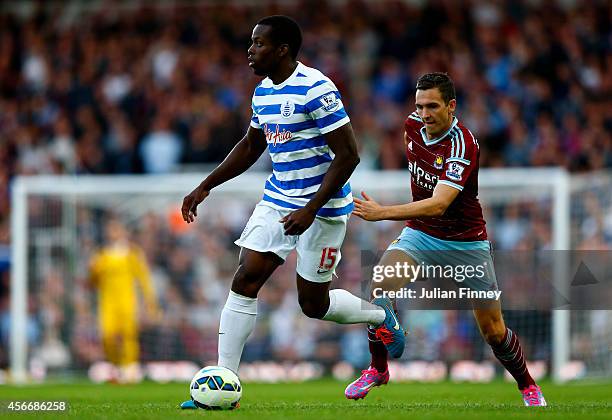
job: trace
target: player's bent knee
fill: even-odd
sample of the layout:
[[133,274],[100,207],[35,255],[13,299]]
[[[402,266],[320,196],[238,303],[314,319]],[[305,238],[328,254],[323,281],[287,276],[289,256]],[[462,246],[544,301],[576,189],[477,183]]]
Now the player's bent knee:
[[252,297],[256,297],[260,288],[263,283],[260,281],[259,276],[255,273],[249,271],[242,263],[238,268],[234,276],[231,288],[232,291],[243,296]]
[[299,299],[299,304],[303,312],[307,317],[315,319],[320,319],[324,317],[328,309],[328,308],[321,304],[321,303],[310,300],[303,299]]

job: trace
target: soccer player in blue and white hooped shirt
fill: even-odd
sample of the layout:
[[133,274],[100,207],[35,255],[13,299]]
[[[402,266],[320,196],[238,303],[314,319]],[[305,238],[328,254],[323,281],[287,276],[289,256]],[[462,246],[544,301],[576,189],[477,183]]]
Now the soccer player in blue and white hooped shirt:
[[255,89],[252,102],[253,115],[247,132],[221,164],[196,188],[183,199],[182,218],[189,223],[195,221],[197,207],[215,187],[241,174],[254,164],[267,147],[273,163],[273,172],[266,182],[264,193],[236,244],[242,247],[238,266],[227,301],[222,311],[219,330],[218,364],[237,372],[244,344],[254,327],[257,310],[257,294],[265,282],[293,250],[297,251],[297,284],[299,304],[306,316],[345,324],[366,323],[393,337],[388,344],[389,354],[400,357],[404,347],[404,330],[398,323],[390,303],[386,298],[369,303],[342,289],[329,290],[333,273],[341,257],[340,250],[353,204],[349,178],[359,161],[354,133],[335,84],[319,71],[295,61],[303,38],[296,22],[285,16],[271,16],[259,20],[252,33],[252,43],[248,50],[248,63],[257,76],[267,76]]

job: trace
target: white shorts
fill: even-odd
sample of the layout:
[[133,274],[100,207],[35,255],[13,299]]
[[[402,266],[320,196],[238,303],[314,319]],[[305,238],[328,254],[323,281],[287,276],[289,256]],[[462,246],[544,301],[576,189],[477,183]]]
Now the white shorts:
[[260,252],[272,252],[285,260],[292,250],[297,249],[297,273],[306,280],[314,282],[329,282],[341,258],[340,248],[345,237],[348,215],[332,219],[316,217],[314,223],[300,236],[288,236],[284,234],[283,224],[278,221],[293,210],[281,210],[259,203],[255,208],[241,236],[235,243],[242,247]]

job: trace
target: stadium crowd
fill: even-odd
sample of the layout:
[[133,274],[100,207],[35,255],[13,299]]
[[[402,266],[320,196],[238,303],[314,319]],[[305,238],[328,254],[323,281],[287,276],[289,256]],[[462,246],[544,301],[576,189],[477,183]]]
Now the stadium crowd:
[[[425,2],[369,1],[327,1],[285,3],[154,5],[133,7],[112,2],[100,9],[39,2],[27,17],[3,10],[0,14],[0,244],[9,247],[10,181],[15,175],[167,173],[219,162],[241,137],[250,117],[250,98],[257,81],[245,62],[252,24],[265,15],[280,13],[295,16],[305,32],[301,60],[331,76],[342,94],[360,145],[361,169],[404,169],[402,121],[413,108],[413,84],[420,73],[433,70],[447,71],[457,84],[458,116],[475,133],[482,148],[481,167],[536,166],[563,166],[574,172],[612,168],[612,57],[609,2],[536,2],[518,1],[476,2],[445,0]],[[201,221],[197,230],[181,231],[160,214],[149,214],[131,225],[134,241],[146,250],[164,317],[155,325],[143,323],[142,356],[143,360],[175,359],[212,360],[216,355],[217,315],[224,301],[238,254],[232,240],[240,235],[244,220]],[[304,318],[296,304],[291,260],[278,271],[260,296],[261,321],[246,347],[245,361],[273,356],[282,360],[316,359],[325,362],[342,359],[362,367],[368,356],[362,327],[337,327]],[[29,342],[53,365],[85,366],[102,357],[82,266],[73,289],[66,290],[64,267],[40,267],[40,288],[30,301]],[[407,319],[413,331],[406,357],[451,360],[476,357],[483,351],[473,345],[481,341],[468,313],[434,311]],[[550,247],[549,203],[519,204],[489,210],[489,226],[499,249],[529,249]],[[351,222],[337,285],[358,291],[361,277],[359,249],[383,249],[399,230],[399,224],[380,224],[374,228]],[[592,196],[584,203],[585,222],[578,227],[576,246],[611,246],[612,225],[598,196]],[[79,214],[79,235],[83,262],[98,245],[104,217],[85,209]],[[8,264],[4,264],[0,284],[0,365],[6,364],[8,329]],[[538,331],[533,336],[544,342],[549,331]],[[538,346],[541,358],[547,358],[548,347]],[[72,307],[69,319],[63,305]]]

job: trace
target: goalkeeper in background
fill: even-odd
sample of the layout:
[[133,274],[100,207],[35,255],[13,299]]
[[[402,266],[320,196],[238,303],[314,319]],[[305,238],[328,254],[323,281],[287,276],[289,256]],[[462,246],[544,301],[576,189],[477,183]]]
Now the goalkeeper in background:
[[90,267],[90,283],[98,292],[98,315],[101,338],[106,359],[118,368],[118,382],[137,382],[140,378],[138,328],[138,298],[135,285],[138,283],[143,296],[146,317],[154,318],[158,312],[155,294],[153,289],[145,256],[141,249],[129,241],[128,233],[125,227],[119,220],[110,219],[105,226],[105,245],[92,256]]

